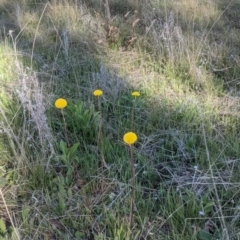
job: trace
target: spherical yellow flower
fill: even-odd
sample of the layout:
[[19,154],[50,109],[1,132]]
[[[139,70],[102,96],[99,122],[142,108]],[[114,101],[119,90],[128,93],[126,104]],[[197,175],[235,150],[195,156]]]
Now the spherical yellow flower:
[[125,143],[130,145],[135,143],[137,140],[137,135],[136,134],[132,132],[127,132],[129,133],[124,134],[123,140]]
[[104,93],[100,90],[98,89],[94,91],[93,94],[94,96],[98,96],[97,97],[102,95]]
[[62,109],[66,107],[67,105],[67,101],[65,100],[66,99],[60,98],[56,100],[55,103],[55,107],[59,109]]
[[141,96],[140,95],[140,93],[136,91],[134,91],[133,93],[132,91],[132,96],[137,97]]

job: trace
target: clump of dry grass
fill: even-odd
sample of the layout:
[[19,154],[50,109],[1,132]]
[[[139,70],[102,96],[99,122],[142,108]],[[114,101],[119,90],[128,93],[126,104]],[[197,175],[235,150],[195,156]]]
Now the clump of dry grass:
[[17,86],[17,97],[20,101],[24,116],[24,121],[23,126],[30,127],[34,128],[30,131],[27,129],[23,129],[23,135],[26,140],[34,147],[40,147],[41,151],[40,151],[44,159],[49,161],[42,163],[47,165],[47,169],[49,164],[50,159],[56,156],[54,148],[54,144],[50,128],[48,124],[46,113],[46,105],[48,102],[44,100],[44,96],[42,90],[43,87],[39,85],[39,82],[37,78],[36,74],[29,72],[24,72],[20,70],[20,65],[18,65],[19,72],[21,72],[21,75],[19,75]]

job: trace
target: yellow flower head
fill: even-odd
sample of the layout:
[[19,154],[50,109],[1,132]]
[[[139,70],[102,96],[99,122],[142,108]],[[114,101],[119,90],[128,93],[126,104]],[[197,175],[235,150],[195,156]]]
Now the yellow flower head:
[[93,94],[93,95],[97,97],[102,95],[104,93],[100,90],[98,89],[94,91]]
[[136,134],[132,132],[129,132],[125,134],[124,133],[123,140],[125,143],[130,145],[135,143],[137,140],[137,135]]
[[62,98],[58,98],[55,102],[55,107],[59,109],[62,109],[66,107],[67,105],[67,101],[66,100]]
[[140,93],[136,91],[134,91],[133,93],[132,91],[132,96],[137,97],[141,96],[140,95]]

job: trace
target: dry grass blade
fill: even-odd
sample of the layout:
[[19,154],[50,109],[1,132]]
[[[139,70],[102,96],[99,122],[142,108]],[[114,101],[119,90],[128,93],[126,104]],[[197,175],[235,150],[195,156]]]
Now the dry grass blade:
[[4,204],[4,206],[6,210],[8,217],[9,218],[14,231],[17,238],[18,240],[22,239],[20,237],[20,235],[17,229],[16,228],[10,213],[6,202],[5,199],[4,195],[3,194],[1,187],[0,190],[0,195]]
[[228,232],[228,228],[226,222],[224,218],[224,215],[222,210],[222,206],[218,192],[217,187],[215,182],[215,178],[213,170],[213,167],[210,158],[210,154],[208,148],[208,146],[206,138],[206,133],[203,125],[202,124],[204,140],[206,150],[207,158],[209,165],[209,167],[211,175],[213,185],[216,197],[218,210],[220,214],[220,218],[222,225],[223,228],[223,232],[225,239],[229,240],[231,239]]
[[134,29],[137,24],[141,19],[137,18],[137,20],[136,18],[132,24],[132,29]]

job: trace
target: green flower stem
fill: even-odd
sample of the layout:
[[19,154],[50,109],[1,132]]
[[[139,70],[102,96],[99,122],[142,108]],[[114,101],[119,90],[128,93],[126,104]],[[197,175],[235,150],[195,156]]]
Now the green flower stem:
[[134,115],[136,102],[136,98],[135,96],[133,103],[132,111],[131,116],[131,129],[134,130],[133,127],[134,129]]
[[100,114],[99,133],[98,131],[98,144],[100,147],[101,163],[102,178],[101,181],[101,191],[103,194],[104,190],[104,179],[103,175],[104,169],[104,165],[106,165],[104,158],[104,152],[102,136],[102,117],[101,104],[99,96],[98,98],[98,106]]
[[133,151],[133,147],[134,146],[130,145],[130,158],[131,164],[132,180],[132,185],[131,194],[130,211],[130,218],[129,216],[130,227],[130,229],[132,225],[133,211],[135,199],[135,169],[134,164]]
[[70,148],[70,144],[67,131],[66,121],[64,116],[63,109],[61,109],[62,117],[63,115],[64,128],[65,136],[68,147],[69,148]]

